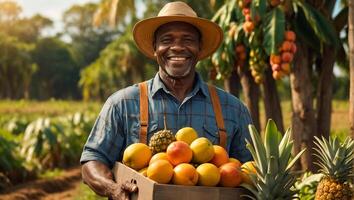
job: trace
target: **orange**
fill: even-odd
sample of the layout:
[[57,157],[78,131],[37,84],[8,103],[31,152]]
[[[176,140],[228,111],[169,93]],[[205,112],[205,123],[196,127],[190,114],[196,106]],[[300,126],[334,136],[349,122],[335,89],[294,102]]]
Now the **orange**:
[[198,133],[193,128],[189,127],[185,127],[179,130],[178,130],[175,136],[177,141],[183,141],[187,143],[189,145],[196,139],[198,138]]
[[239,186],[242,181],[242,174],[241,170],[237,167],[235,167],[235,163],[226,163],[219,168],[220,172],[220,185],[224,187],[235,187]]
[[140,143],[136,143],[128,146],[125,150],[123,154],[123,164],[127,165],[127,166],[136,170],[139,170],[147,166],[149,162],[152,155],[152,153],[148,146],[146,144]]
[[146,177],[147,177],[147,167],[144,168],[140,170],[139,169],[139,173]]
[[238,166],[240,169],[242,165],[242,164],[238,159],[230,157],[229,160],[228,164],[229,163],[232,162],[230,163],[235,163],[237,167]]
[[165,160],[156,160],[155,162],[151,163],[147,169],[147,177],[159,183],[160,183],[164,184],[169,183],[172,178],[173,174],[173,168],[172,164]]
[[160,152],[152,156],[150,160],[149,165],[153,162],[157,160],[167,160],[168,162],[168,158],[166,152]]
[[283,52],[281,56],[282,62],[288,63],[292,61],[293,59],[293,54],[289,52]]
[[174,168],[174,174],[172,179],[172,183],[174,184],[181,185],[186,185],[191,186],[196,185],[196,184],[198,180],[198,174],[194,166],[190,164],[186,163],[181,163]]
[[220,177],[220,172],[218,168],[214,165],[210,163],[205,163],[200,165],[199,165],[196,170],[198,174],[199,178],[198,179],[198,185],[205,186],[215,186],[219,183]]
[[285,34],[285,40],[294,42],[296,39],[296,34],[292,31],[286,31]]
[[280,56],[276,54],[272,54],[270,57],[270,64],[280,64],[281,62],[281,57]]
[[191,149],[187,143],[182,141],[175,141],[168,145],[166,152],[168,160],[175,166],[181,163],[188,163],[191,161],[193,154],[192,150]]
[[222,147],[218,145],[213,145],[214,151],[214,155],[211,161],[208,161],[211,163],[217,166],[218,167],[219,167],[224,164],[228,162],[229,161],[229,157],[227,151]]
[[204,137],[199,137],[201,138],[198,138],[191,143],[190,148],[192,149],[193,155],[193,159],[192,157],[193,163],[199,163],[199,164],[208,162],[213,158],[214,154],[214,150],[213,145],[208,139]]

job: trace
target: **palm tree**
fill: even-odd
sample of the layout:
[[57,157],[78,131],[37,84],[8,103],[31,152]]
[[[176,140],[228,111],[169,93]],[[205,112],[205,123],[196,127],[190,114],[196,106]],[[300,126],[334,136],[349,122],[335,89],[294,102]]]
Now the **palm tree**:
[[133,0],[101,0],[93,18],[93,25],[98,26],[99,26],[103,23],[108,21],[108,24],[112,27],[116,26],[119,23],[124,23],[124,18],[128,13],[134,16],[135,16],[136,7],[135,6],[135,1]]
[[348,3],[349,10],[348,21],[349,31],[348,29],[349,43],[349,49],[350,67],[350,112],[349,110],[350,125],[351,135],[353,139],[354,137],[354,2],[349,0]]

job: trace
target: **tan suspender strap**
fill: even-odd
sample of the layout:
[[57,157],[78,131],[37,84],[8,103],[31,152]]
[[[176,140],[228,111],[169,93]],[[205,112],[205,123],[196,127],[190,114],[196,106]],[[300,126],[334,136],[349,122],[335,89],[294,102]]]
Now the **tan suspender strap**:
[[140,143],[148,144],[147,143],[147,136],[148,118],[148,87],[147,82],[141,82],[143,83],[139,83],[140,95],[140,133],[139,137]]
[[219,141],[219,145],[226,149],[226,138],[227,140],[226,130],[224,124],[223,116],[222,115],[222,111],[218,95],[215,87],[211,85],[208,85],[210,96],[213,107],[214,112],[215,114],[216,122],[218,127]]

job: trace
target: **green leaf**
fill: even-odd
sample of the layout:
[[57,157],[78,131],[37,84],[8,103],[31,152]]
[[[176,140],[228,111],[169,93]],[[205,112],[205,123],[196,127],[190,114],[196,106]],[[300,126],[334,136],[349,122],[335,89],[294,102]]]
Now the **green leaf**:
[[279,137],[280,134],[279,133],[277,127],[275,123],[272,119],[269,119],[265,130],[265,140],[264,142],[266,150],[267,157],[268,161],[271,157],[275,157],[273,158],[278,159],[279,157],[279,144],[281,136]]
[[255,162],[256,161],[258,160],[258,163],[256,163],[260,170],[263,175],[264,173],[265,175],[267,166],[266,163],[267,163],[266,152],[264,145],[262,142],[260,135],[254,126],[255,125],[249,125],[249,130],[251,137],[254,149],[255,149],[256,157],[254,157]]
[[312,6],[305,2],[299,1],[297,1],[297,3],[304,13],[307,20],[311,26],[318,38],[323,42],[328,44],[337,46],[338,45],[337,41],[338,41],[336,34],[336,32],[334,28],[324,16],[316,9],[312,7]]
[[279,8],[276,8],[271,11],[265,15],[263,31],[264,32],[264,36],[263,45],[268,55],[272,54],[273,53],[277,53],[278,49],[278,47],[283,40],[284,36],[285,26],[285,16],[283,11]]

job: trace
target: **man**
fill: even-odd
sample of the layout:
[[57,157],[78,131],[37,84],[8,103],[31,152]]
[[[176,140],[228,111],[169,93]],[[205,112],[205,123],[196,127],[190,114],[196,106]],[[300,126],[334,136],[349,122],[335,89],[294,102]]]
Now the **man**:
[[[222,41],[223,33],[220,27],[211,21],[197,17],[194,11],[186,4],[182,2],[173,2],[165,5],[156,17],[143,20],[136,24],[133,31],[134,39],[139,49],[147,56],[156,60],[159,65],[159,70],[155,77],[147,82],[148,118],[146,133],[147,141],[156,132],[165,128],[164,121],[166,121],[166,128],[174,132],[183,127],[193,127],[198,133],[199,137],[208,137],[215,145],[224,138],[224,145],[230,156],[244,162],[252,159],[250,153],[245,147],[245,139],[250,137],[246,126],[252,122],[249,113],[244,105],[236,98],[220,89],[214,90],[221,107],[220,112],[214,112],[212,99],[207,85],[195,71],[195,66],[198,61],[211,55],[219,46]],[[140,91],[138,84],[118,91],[108,98],[99,115],[86,144],[81,158],[83,179],[97,194],[115,199],[129,199],[129,194],[137,189],[128,184],[120,185],[113,181],[111,169],[116,161],[121,161],[123,152],[128,145],[141,141],[139,133],[144,124],[140,122],[140,105]],[[221,126],[216,120],[216,113],[222,113]]]

